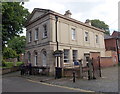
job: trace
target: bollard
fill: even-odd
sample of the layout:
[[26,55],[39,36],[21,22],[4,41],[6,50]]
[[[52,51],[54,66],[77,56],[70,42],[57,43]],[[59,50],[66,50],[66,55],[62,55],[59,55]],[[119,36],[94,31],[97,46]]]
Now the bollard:
[[73,83],[75,83],[75,71],[73,71]]

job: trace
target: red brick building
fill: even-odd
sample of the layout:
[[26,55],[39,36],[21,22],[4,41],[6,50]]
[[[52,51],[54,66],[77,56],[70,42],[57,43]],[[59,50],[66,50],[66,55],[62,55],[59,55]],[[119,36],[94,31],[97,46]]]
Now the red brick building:
[[106,51],[112,51],[112,57],[114,57],[118,62],[118,55],[119,57],[119,62],[120,60],[120,47],[119,49],[120,45],[120,32],[114,31],[111,36],[105,35],[105,47]]

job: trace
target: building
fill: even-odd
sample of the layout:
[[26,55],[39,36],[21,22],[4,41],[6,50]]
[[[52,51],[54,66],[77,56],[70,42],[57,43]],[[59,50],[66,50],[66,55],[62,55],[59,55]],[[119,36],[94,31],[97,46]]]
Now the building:
[[119,50],[120,44],[120,32],[115,31],[111,34],[113,35],[108,36],[110,35],[105,35],[105,46],[106,52],[106,56],[111,56],[113,59],[113,61],[118,63],[118,55],[119,57],[119,61],[120,59],[120,48]]
[[[49,66],[50,68],[50,75],[54,75],[55,71],[54,73],[55,68],[57,65],[56,61],[58,60],[59,62],[57,63],[59,63],[58,67],[62,67],[69,66],[73,65],[73,61],[80,59],[86,60],[91,57],[93,56],[97,56],[95,54],[97,53],[98,55],[98,52],[101,57],[104,57],[105,55],[104,35],[104,31],[100,29],[96,28],[92,26],[91,25],[90,21],[88,20],[84,23],[71,18],[71,14],[72,14],[69,10],[64,13],[66,14],[63,15],[53,11],[52,10],[35,8],[28,18],[27,22],[26,23],[26,35],[27,39],[26,48],[25,59],[30,62],[35,66],[45,66],[43,67]],[[56,37],[57,37],[58,45],[58,49],[64,52],[60,58],[56,59],[56,58],[53,54],[57,49]],[[56,26],[57,28],[57,34],[56,31]],[[58,17],[58,19],[55,18]]]

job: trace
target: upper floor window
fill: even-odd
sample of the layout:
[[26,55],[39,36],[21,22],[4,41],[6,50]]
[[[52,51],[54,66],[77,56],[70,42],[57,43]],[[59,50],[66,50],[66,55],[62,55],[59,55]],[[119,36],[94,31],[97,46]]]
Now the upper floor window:
[[39,29],[37,27],[35,30],[35,40],[38,40],[38,35]]
[[43,34],[43,38],[46,38],[47,36],[47,25],[45,23],[43,26],[44,29]]
[[74,63],[77,59],[77,50],[74,50],[72,51],[73,55],[73,61]]
[[96,43],[99,43],[98,35],[96,35]]
[[31,42],[32,40],[32,33],[33,32],[29,31],[28,36],[28,42]]
[[68,49],[64,49],[64,62],[67,63],[69,62],[69,50]]
[[88,32],[85,32],[85,41],[88,41]]
[[76,33],[74,28],[71,29],[72,33],[72,40],[75,40],[76,38]]

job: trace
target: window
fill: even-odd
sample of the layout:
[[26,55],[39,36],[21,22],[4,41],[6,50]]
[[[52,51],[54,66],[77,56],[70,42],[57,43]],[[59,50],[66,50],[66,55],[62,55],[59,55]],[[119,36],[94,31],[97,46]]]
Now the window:
[[99,43],[98,36],[97,34],[96,37],[96,43]]
[[37,27],[35,30],[35,40],[38,40],[38,33],[39,29]]
[[85,41],[88,41],[88,32],[85,32]]
[[76,34],[75,29],[72,28],[72,40],[75,40],[76,38]]
[[29,51],[28,53],[28,62],[32,61],[31,60],[31,55]]
[[28,35],[29,37],[28,42],[31,42],[32,40],[32,35],[31,30]]
[[69,62],[69,50],[68,49],[64,49],[64,62],[67,63]]
[[47,24],[43,25],[44,30],[43,33],[43,38],[46,38],[47,36],[47,25],[45,25]]
[[72,51],[73,55],[73,61],[74,63],[77,59],[77,50],[74,50]]
[[35,58],[34,56],[35,60],[35,66],[38,65],[38,61],[37,52],[35,52]]

